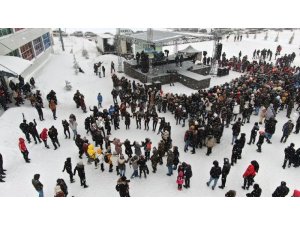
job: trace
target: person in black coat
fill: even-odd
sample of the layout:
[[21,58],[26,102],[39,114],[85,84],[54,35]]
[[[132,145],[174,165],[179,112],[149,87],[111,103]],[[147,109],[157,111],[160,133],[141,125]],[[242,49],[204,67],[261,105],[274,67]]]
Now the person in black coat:
[[76,181],[73,179],[72,166],[71,159],[72,158],[68,157],[65,162],[64,167],[62,171],[63,172],[66,170],[70,177],[70,182],[72,183]]
[[176,170],[179,163],[179,154],[180,156],[178,149],[178,147],[176,146],[174,146],[173,149],[174,160],[173,161],[173,170]]
[[218,161],[215,160],[213,163],[214,166],[211,168],[210,173],[210,180],[206,183],[208,187],[213,180],[214,182],[214,183],[212,187],[212,190],[214,190],[214,189],[217,184],[219,178],[222,172],[221,170],[221,166],[220,168],[219,165]]
[[2,179],[6,177],[3,176],[6,175],[5,172],[7,170],[3,169],[3,158],[1,152],[0,154],[0,182],[6,182]]
[[299,116],[296,122],[295,132],[293,133],[298,134],[299,133],[300,127],[300,113]]
[[57,129],[53,126],[49,129],[48,134],[48,135],[52,142],[54,147],[54,151],[55,150],[57,149],[57,145],[56,145],[57,143],[60,148],[60,144],[58,140],[58,134]]
[[102,134],[100,130],[97,129],[94,133],[93,135],[93,139],[95,142],[95,147],[99,147],[97,146],[100,145],[100,148],[103,149],[103,143],[104,139]]
[[83,145],[84,141],[81,137],[81,135],[77,134],[75,141],[75,143],[79,150],[79,158],[82,158],[83,153],[84,153],[83,149]]
[[239,135],[241,128],[241,118],[238,118],[238,121],[233,124],[232,129],[232,136],[233,134],[232,139],[232,146]]
[[295,156],[295,152],[296,152],[294,148],[295,144],[294,146],[294,143],[291,143],[289,147],[285,148],[284,153],[285,153],[284,162],[282,168],[284,169],[286,168],[287,160],[288,162],[288,167],[290,168]]
[[68,193],[68,188],[65,182],[62,178],[58,179],[57,180],[57,185],[59,185],[61,189],[64,194],[64,197],[67,197]]
[[[62,120],[62,124],[64,129],[65,139],[69,138],[70,140],[70,136],[69,123],[66,121],[68,120]],[[68,137],[67,135],[68,132]]]
[[238,159],[241,159],[242,158],[241,153],[242,155],[242,151],[245,145],[246,140],[245,135],[245,133],[241,133],[241,136],[238,143]]
[[134,146],[132,143],[132,146],[130,142],[127,138],[124,142],[125,150],[125,154],[129,157],[127,158],[131,158],[133,153],[132,148],[130,147]]
[[129,114],[131,113],[126,112],[125,115],[125,122],[126,130],[130,128],[130,124],[131,120],[130,117],[133,117]]
[[34,121],[33,119],[34,123],[30,122],[29,124],[28,131],[32,136],[35,142],[35,144],[37,144],[37,140],[38,140],[40,144],[42,142],[39,135],[37,130],[36,128],[37,124],[35,120],[34,118]]
[[78,162],[80,163],[77,163],[76,167],[75,167],[73,175],[76,175],[76,171],[78,171],[78,175],[80,179],[80,183],[82,187],[83,185],[85,189],[86,187],[87,189],[88,185],[86,185],[86,180],[84,167],[83,162]]
[[239,149],[238,148],[239,144],[239,140],[235,140],[235,143],[232,150],[231,163],[231,164],[233,167],[236,162],[237,164],[238,154]]
[[274,192],[273,191],[272,197],[284,197],[289,193],[289,189],[286,185],[286,182],[282,181],[280,186],[278,186]]
[[271,141],[270,141],[272,137],[273,134],[275,133],[277,121],[275,118],[272,117],[268,120],[266,120],[265,129],[265,134],[267,143],[271,144]]
[[264,142],[265,136],[265,132],[261,131],[259,133],[259,138],[257,144],[256,142],[257,148],[258,146],[257,152],[261,152],[259,153],[263,152],[261,151],[261,147]]
[[129,191],[129,187],[128,182],[129,184],[130,180],[126,180],[128,179],[124,176],[122,176],[122,177],[118,179],[116,187],[116,189],[119,193],[121,198],[122,197],[130,197]]
[[44,120],[43,113],[42,109],[43,107],[42,103],[38,102],[36,102],[35,105],[35,107],[38,113],[40,121],[43,121]]
[[31,144],[31,141],[29,133],[29,125],[27,124],[25,119],[24,118],[23,123],[21,123],[19,127],[23,133],[24,133],[26,138],[29,144],[30,142]]
[[257,132],[259,129],[258,122],[255,122],[255,123],[251,131],[250,139],[248,143],[247,144],[249,145],[254,144],[256,139],[257,133]]
[[143,155],[141,156],[140,157],[140,158],[137,163],[138,163],[140,172],[139,176],[141,179],[142,173],[142,172],[144,173],[144,177],[147,178],[146,172],[148,175],[149,173],[149,171],[147,166],[146,164],[147,160]]
[[262,192],[262,190],[259,186],[259,184],[254,184],[253,188],[254,188],[252,192],[251,193],[247,193],[246,196],[249,197],[260,197]]
[[183,187],[188,188],[190,188],[190,179],[192,176],[192,170],[191,165],[187,164],[184,162],[183,161],[182,165],[184,169],[184,175],[185,181],[185,185],[183,185]]
[[105,77],[105,67],[103,65],[102,68],[103,77]]
[[222,176],[221,178],[222,184],[223,185],[219,186],[219,188],[224,189],[226,183],[226,179],[230,171],[231,167],[230,162],[229,164],[229,160],[228,158],[224,158],[224,164],[222,170]]

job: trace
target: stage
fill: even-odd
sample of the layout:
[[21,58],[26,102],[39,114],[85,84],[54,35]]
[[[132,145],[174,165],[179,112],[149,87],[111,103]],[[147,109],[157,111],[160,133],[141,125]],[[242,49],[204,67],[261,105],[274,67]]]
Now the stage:
[[144,83],[153,83],[158,81],[162,84],[169,84],[170,81],[175,82],[179,82],[186,86],[195,90],[203,89],[209,87],[210,83],[210,74],[211,66],[203,65],[195,65],[191,60],[185,59],[182,64],[182,67],[177,66],[172,58],[167,63],[163,62],[159,65],[153,66],[151,65],[148,73],[142,73],[140,68],[138,68],[136,60],[130,60],[124,61],[124,70],[125,74],[131,77],[139,80]]

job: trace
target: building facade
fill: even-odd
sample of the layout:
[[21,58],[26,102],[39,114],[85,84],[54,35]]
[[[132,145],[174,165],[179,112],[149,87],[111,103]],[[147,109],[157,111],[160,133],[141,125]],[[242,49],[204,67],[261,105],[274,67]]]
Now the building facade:
[[53,43],[51,33],[51,29],[47,28],[0,28],[0,55],[4,55],[20,57],[24,59],[32,61],[32,65],[24,71],[22,75],[25,79],[29,76],[46,61],[49,57],[51,52],[53,51],[52,48]]

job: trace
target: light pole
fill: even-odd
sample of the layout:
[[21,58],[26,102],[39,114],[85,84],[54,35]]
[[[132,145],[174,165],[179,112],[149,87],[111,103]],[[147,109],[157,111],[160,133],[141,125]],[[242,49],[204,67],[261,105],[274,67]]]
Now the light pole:
[[59,29],[60,39],[62,46],[62,50],[65,51],[64,44],[62,36],[62,32],[60,27]]

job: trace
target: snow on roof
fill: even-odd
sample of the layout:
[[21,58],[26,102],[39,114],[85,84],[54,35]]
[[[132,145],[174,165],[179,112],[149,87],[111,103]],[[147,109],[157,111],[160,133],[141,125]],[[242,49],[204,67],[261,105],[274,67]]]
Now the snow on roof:
[[32,63],[31,61],[23,59],[19,57],[11,56],[0,56],[0,71],[4,71],[10,73],[15,73],[13,74],[19,75],[23,73]]

